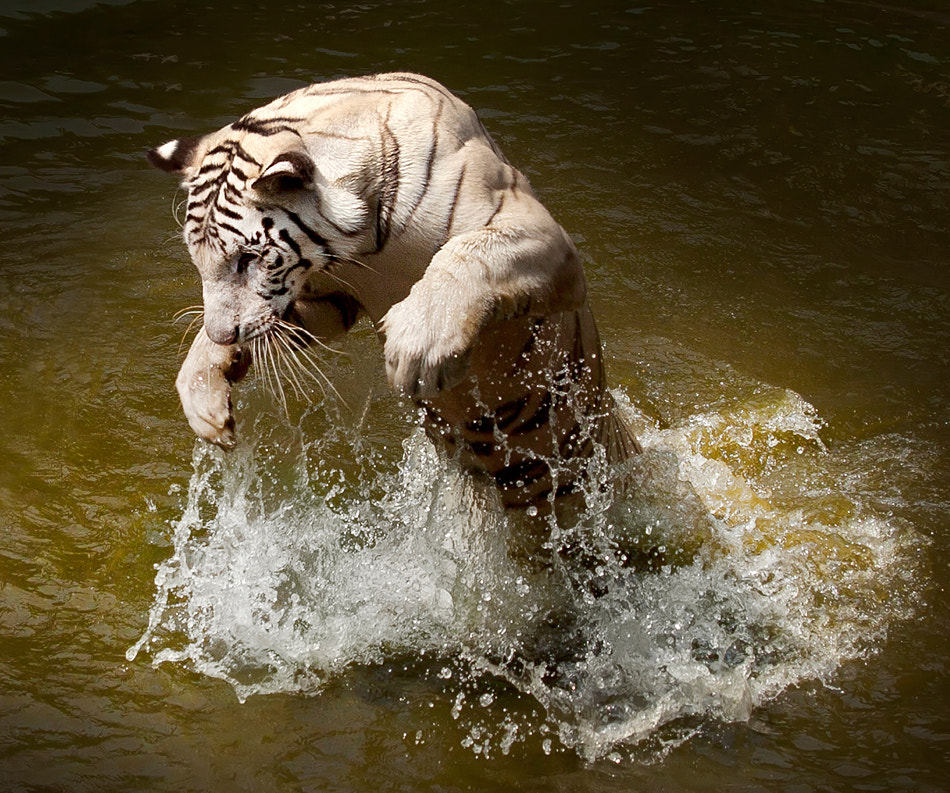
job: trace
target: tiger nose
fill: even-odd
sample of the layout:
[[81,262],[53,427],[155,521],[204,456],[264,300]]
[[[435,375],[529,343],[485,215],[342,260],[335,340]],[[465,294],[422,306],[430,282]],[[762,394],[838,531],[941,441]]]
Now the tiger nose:
[[225,346],[235,344],[239,337],[239,326],[223,327],[208,326],[206,323],[205,329],[208,336],[214,343]]

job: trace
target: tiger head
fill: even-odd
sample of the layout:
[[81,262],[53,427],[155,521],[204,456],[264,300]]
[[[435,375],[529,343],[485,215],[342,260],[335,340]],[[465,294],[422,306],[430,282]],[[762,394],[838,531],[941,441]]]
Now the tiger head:
[[182,233],[202,281],[205,331],[211,340],[220,345],[242,344],[259,336],[287,317],[315,272],[328,271],[336,263],[353,257],[361,242],[361,230],[367,226],[368,205],[355,193],[331,183],[320,172],[299,135],[289,129],[273,130],[250,128],[255,122],[244,119],[206,137],[176,139],[146,153],[149,163],[162,170],[181,174],[188,197]]

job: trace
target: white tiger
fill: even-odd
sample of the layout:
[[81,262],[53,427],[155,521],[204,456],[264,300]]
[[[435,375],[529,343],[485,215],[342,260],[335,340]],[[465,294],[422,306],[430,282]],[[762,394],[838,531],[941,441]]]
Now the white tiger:
[[506,507],[536,504],[576,488],[598,443],[616,460],[638,449],[605,388],[600,348],[579,256],[570,238],[534,196],[524,176],[506,161],[471,108],[438,83],[420,75],[397,73],[331,81],[297,90],[204,137],[171,141],[147,153],[150,164],[181,175],[188,195],[183,234],[203,285],[204,321],[175,382],[188,420],[197,435],[227,448],[236,443],[229,387],[243,376],[261,339],[288,337],[299,344],[300,328],[322,341],[342,335],[364,314],[372,321],[382,341],[389,383],[424,408],[428,434],[458,456],[463,465],[493,477]]

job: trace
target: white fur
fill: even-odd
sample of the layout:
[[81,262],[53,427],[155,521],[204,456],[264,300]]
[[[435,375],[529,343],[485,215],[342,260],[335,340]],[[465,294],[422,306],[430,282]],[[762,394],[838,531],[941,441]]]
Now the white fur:
[[171,161],[173,158],[179,146],[179,140],[171,140],[160,146],[156,149],[156,153],[162,158],[167,161]]
[[[569,237],[536,198],[524,177],[506,162],[470,108],[439,85],[418,76],[397,74],[346,80],[301,89],[253,112],[245,120],[246,133],[228,126],[202,141],[186,170],[198,174],[206,151],[225,152],[234,134],[245,156],[242,171],[252,170],[248,163],[272,163],[258,178],[296,173],[294,165],[281,157],[303,152],[313,164],[312,181],[283,193],[279,177],[263,195],[235,204],[222,233],[208,234],[203,219],[214,215],[202,205],[195,208],[185,235],[205,288],[205,326],[212,338],[226,339],[237,326],[241,345],[287,310],[317,338],[328,339],[345,332],[354,318],[338,310],[341,293],[375,324],[383,339],[386,370],[391,385],[457,426],[480,426],[494,409],[521,399],[533,405],[535,384],[549,382],[545,368],[575,358],[575,393],[586,394],[580,404],[562,400],[550,408],[550,421],[518,436],[518,458],[511,449],[470,462],[494,474],[500,467],[557,455],[579,412],[601,415],[605,404],[596,331],[589,309],[581,260]],[[223,446],[234,443],[229,384],[241,376],[239,345],[222,348],[202,330],[183,366],[177,382],[186,413],[196,433]],[[281,298],[264,299],[255,286],[262,267],[252,265],[241,278],[232,277],[241,253],[261,239],[263,219],[280,222],[282,212],[288,218],[280,232],[294,237],[298,255],[312,264],[288,282]],[[173,141],[156,150],[165,159],[175,158],[179,145]],[[548,342],[548,351],[532,348],[535,331]],[[267,232],[271,247],[280,243],[278,232]],[[198,190],[199,202],[215,196]],[[278,129],[294,118],[294,130]]]

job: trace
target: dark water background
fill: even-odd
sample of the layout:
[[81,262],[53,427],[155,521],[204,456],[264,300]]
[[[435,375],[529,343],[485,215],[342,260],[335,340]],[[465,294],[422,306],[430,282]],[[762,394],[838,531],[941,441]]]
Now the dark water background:
[[[0,686],[0,788],[6,791],[214,790],[937,791],[950,789],[950,620],[945,584],[950,553],[950,270],[950,10],[944,2],[544,2],[260,3],[256,2],[0,2]],[[330,660],[308,646],[272,694],[252,671],[214,666],[216,633],[193,623],[205,603],[240,598],[240,588],[207,593],[224,574],[210,563],[170,589],[155,575],[232,527],[221,504],[259,481],[196,448],[172,389],[183,327],[170,318],[200,294],[173,220],[175,185],[143,164],[143,149],[177,135],[211,130],[268,99],[313,80],[392,69],[427,72],[464,97],[582,248],[612,380],[638,419],[649,449],[679,456],[724,532],[754,523],[760,504],[739,485],[774,492],[759,542],[780,558],[784,598],[797,583],[784,566],[816,524],[800,583],[815,611],[793,624],[786,613],[764,622],[778,633],[808,630],[771,689],[754,689],[748,709],[720,709],[726,683],[674,688],[678,706],[657,728],[572,740],[597,719],[545,709],[547,689],[509,686],[440,638],[439,653],[394,618],[394,633],[374,643],[374,600],[346,626],[356,635]],[[339,489],[313,492],[317,501],[370,510],[362,486],[394,503],[394,486],[365,461],[406,473],[413,416],[386,394],[372,335],[364,328],[349,343],[350,363],[336,364],[343,394],[369,400],[369,430],[344,433],[345,443],[293,452],[315,480],[326,455]],[[287,438],[333,434],[334,408],[283,418],[251,384],[246,391],[248,462],[279,469]],[[126,661],[162,595],[194,605],[191,622],[150,637],[157,647]],[[656,618],[678,594],[702,592],[674,572],[639,582]],[[248,509],[237,523],[255,538],[275,521]],[[154,665],[161,651],[203,641],[202,651]],[[763,556],[745,551],[739,573],[751,575]],[[353,454],[354,433],[372,454]],[[640,702],[627,688],[626,715]],[[800,449],[779,450],[792,434]]]

